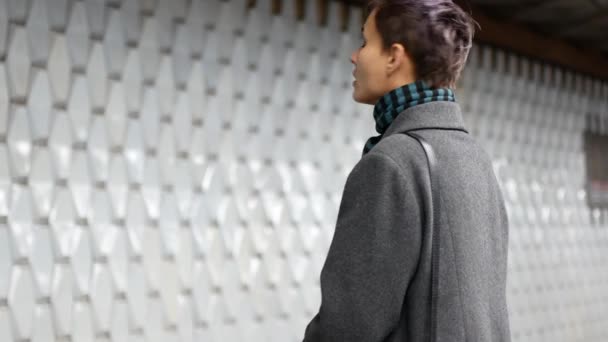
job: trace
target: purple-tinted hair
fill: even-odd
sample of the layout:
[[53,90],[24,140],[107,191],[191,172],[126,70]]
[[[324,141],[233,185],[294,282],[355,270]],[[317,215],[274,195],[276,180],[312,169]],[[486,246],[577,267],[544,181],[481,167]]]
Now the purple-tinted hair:
[[475,29],[475,22],[471,16],[450,0],[370,0],[367,7],[367,16],[376,8],[376,27],[383,41],[383,47],[387,50],[395,43],[402,44],[412,59],[415,67],[417,79],[423,80],[433,86],[454,88],[466,62],[470,50]]

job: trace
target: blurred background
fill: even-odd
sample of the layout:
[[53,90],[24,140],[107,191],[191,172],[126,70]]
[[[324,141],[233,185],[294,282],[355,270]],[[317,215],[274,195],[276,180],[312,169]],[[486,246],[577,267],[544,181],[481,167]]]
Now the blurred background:
[[[359,46],[363,1],[235,0],[0,0],[0,342],[81,341],[299,341],[320,303],[319,274],[330,243],[346,176],[360,157],[365,140],[375,133],[371,107],[352,102],[350,53]],[[491,154],[509,211],[510,225],[508,301],[513,341],[608,341],[608,0],[478,0],[460,3],[481,24],[464,73],[455,92],[468,129]]]

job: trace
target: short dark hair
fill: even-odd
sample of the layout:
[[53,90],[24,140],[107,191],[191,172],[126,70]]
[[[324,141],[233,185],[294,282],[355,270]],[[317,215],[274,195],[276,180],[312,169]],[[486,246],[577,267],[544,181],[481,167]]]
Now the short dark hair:
[[413,61],[417,80],[422,80],[435,87],[445,87],[454,88],[466,62],[470,50],[475,29],[475,22],[471,16],[451,0],[372,0],[368,3],[366,17],[376,8],[376,27],[383,41],[383,49],[388,50],[395,42],[403,45]]

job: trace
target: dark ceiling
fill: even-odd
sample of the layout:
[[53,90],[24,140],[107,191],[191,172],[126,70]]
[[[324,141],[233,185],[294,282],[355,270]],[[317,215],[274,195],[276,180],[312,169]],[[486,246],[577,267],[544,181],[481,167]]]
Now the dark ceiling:
[[554,38],[560,38],[578,46],[582,46],[596,50],[600,50],[608,56],[608,0],[472,0],[471,2],[489,16],[502,20],[522,24],[532,30]]
[[[489,17],[506,22],[514,23],[525,27],[530,30],[552,38],[561,39],[573,45],[602,52],[606,56],[608,56],[608,0],[464,0],[455,2],[464,3],[469,3]],[[366,3],[366,0],[351,0],[346,2],[362,5]],[[475,17],[475,9],[472,13]]]

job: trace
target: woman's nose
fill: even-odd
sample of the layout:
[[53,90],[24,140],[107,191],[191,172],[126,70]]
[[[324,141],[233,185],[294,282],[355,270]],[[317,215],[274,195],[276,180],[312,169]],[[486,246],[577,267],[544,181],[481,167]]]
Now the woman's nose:
[[353,52],[352,52],[350,57],[350,61],[352,64],[356,64],[356,51],[355,51]]

